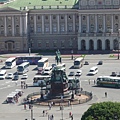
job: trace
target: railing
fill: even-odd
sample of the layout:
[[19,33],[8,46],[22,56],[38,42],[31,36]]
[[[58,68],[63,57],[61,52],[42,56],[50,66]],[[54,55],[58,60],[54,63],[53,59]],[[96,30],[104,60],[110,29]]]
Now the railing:
[[78,9],[79,8],[78,5],[73,6],[67,5],[61,5],[53,6],[49,6],[45,5],[47,6],[30,6],[24,7],[20,7],[20,10],[24,10],[33,9],[70,9],[68,8],[74,9]]

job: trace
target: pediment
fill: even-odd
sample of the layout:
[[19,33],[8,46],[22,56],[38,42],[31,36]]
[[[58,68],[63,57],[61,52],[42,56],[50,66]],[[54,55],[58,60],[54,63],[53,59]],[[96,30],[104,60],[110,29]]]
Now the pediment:
[[0,12],[19,12],[20,10],[14,8],[8,7],[2,7],[4,8],[0,8]]

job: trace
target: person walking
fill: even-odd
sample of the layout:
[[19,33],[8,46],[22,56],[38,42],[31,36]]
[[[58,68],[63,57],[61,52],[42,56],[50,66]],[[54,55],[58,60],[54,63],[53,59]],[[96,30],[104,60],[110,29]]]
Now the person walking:
[[69,112],[69,118],[71,118],[72,114],[73,113]]
[[107,97],[107,92],[105,92],[105,97]]
[[90,79],[88,81],[90,86]]
[[43,109],[43,116],[44,118],[45,111]]

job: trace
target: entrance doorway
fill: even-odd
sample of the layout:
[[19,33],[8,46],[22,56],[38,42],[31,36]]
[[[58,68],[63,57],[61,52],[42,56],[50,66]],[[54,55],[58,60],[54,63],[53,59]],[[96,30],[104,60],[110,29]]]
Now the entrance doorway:
[[6,41],[5,44],[5,46],[8,52],[12,52],[14,49],[14,41]]

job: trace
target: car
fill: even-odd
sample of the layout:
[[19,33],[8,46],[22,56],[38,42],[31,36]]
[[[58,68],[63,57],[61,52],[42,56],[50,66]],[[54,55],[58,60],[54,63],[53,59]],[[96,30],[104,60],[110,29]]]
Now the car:
[[99,61],[98,64],[98,65],[102,65],[103,63],[103,61]]
[[112,72],[111,76],[117,76],[117,73],[116,72]]
[[74,76],[75,75],[74,71],[71,71],[68,76]]
[[75,75],[76,76],[81,76],[82,74],[82,70],[78,70]]
[[12,80],[18,80],[19,79],[19,75],[14,75],[14,76]]
[[87,61],[85,61],[84,65],[89,65],[89,62]]
[[13,73],[8,73],[6,77],[6,79],[13,79]]
[[120,77],[120,72],[116,75],[119,77]]
[[22,78],[20,79],[27,79],[28,77],[28,75],[27,74],[23,74]]

